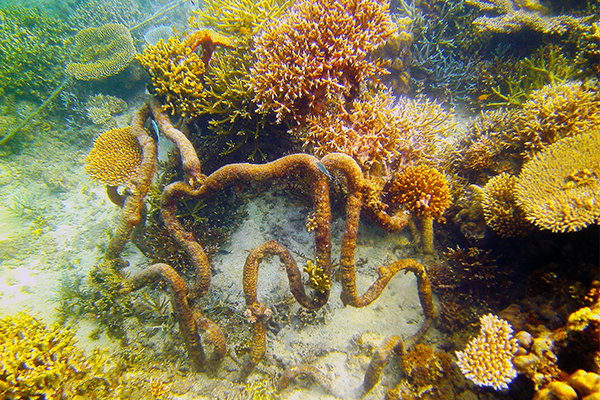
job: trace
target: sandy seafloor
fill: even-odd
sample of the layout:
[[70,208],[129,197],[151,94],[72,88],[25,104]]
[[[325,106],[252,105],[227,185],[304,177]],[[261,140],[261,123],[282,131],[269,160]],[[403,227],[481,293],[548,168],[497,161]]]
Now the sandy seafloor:
[[[56,298],[61,279],[78,274],[85,276],[102,259],[104,247],[119,215],[119,210],[107,199],[104,187],[92,182],[84,170],[84,160],[93,143],[93,132],[100,133],[100,128],[87,128],[89,133],[68,144],[63,126],[58,125],[45,132],[39,132],[19,153],[0,158],[0,315],[25,311],[52,325],[57,319]],[[323,317],[318,323],[300,328],[291,324],[284,326],[276,333],[270,332],[267,338],[267,365],[260,364],[250,379],[260,373],[269,373],[269,359],[290,367],[301,362],[313,364],[332,381],[332,394],[343,399],[357,397],[372,350],[387,336],[398,335],[405,338],[416,332],[423,321],[414,275],[401,273],[394,277],[379,299],[369,306],[361,309],[342,306],[339,281],[334,281],[329,302],[320,313]],[[248,216],[234,232],[231,238],[213,258],[212,292],[226,292],[229,305],[241,316],[245,308],[242,290],[242,269],[249,250],[270,239],[278,240],[292,251],[312,256],[313,239],[305,225],[307,207],[273,190],[253,197],[247,205]],[[377,267],[397,259],[392,249],[408,241],[404,235],[386,233],[362,220],[355,258],[367,261],[357,269],[357,287],[360,295],[375,280]],[[263,263],[259,271],[259,299],[270,306],[292,298],[283,267],[275,257]],[[112,350],[118,348],[118,343],[104,336],[97,340],[91,340],[88,335],[96,327],[93,321],[84,319],[69,327],[77,330],[78,345],[88,352],[95,347]],[[300,383],[282,392],[282,398],[333,398],[319,388]],[[201,397],[207,376],[193,373],[186,377],[186,394],[181,389],[175,398],[189,399]],[[122,255],[129,262],[133,271],[148,265],[148,261],[130,242]],[[338,212],[332,224],[333,259],[339,259],[339,247],[344,221]],[[397,380],[397,359],[384,372],[382,382]],[[117,118],[118,125],[125,126],[136,108],[130,107],[128,113]],[[383,387],[380,383],[367,398],[383,398]],[[169,144],[160,139],[160,157],[166,157]],[[13,205],[20,202],[30,207],[20,211],[15,210]],[[426,340],[431,341],[438,333],[431,327]],[[302,259],[296,258],[301,267],[304,263]]]

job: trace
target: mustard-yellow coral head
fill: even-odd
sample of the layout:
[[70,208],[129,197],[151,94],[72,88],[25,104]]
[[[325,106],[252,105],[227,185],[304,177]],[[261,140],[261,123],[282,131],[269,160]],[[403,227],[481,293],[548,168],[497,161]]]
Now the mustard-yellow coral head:
[[517,376],[517,372],[512,363],[512,359],[518,347],[517,340],[512,337],[512,328],[508,322],[492,314],[480,316],[480,335],[472,339],[464,350],[456,352],[460,369],[463,374],[477,385],[491,387],[497,390],[508,388],[508,384]]
[[444,175],[434,168],[423,165],[418,166],[410,166],[397,176],[393,178],[387,190],[385,202],[393,206],[402,204],[408,208],[412,213],[421,218],[439,218],[443,213],[451,204],[451,197],[448,183]]
[[68,64],[66,68],[66,72],[77,79],[82,80],[95,80],[105,78],[109,76],[115,75],[127,67],[133,59],[137,53],[129,30],[123,24],[107,24],[97,28],[89,28],[81,31],[76,35],[75,40],[79,57],[79,61]]
[[600,220],[600,128],[593,132],[563,139],[549,146],[526,163],[521,172],[515,188],[515,198],[526,214],[526,218],[540,228],[560,232],[578,231]]
[[86,172],[96,180],[110,186],[117,186],[126,182],[132,177],[136,175],[142,160],[142,150],[137,140],[130,127],[124,128],[112,129],[103,133],[97,138],[91,151],[86,159],[85,166]]
[[486,224],[502,237],[514,237],[522,235],[531,229],[532,225],[526,220],[524,211],[516,204],[514,193],[514,188],[517,181],[516,177],[507,173],[502,173],[490,179],[483,189],[484,193],[482,204],[483,212]]
[[252,87],[256,94],[254,99],[261,111],[273,111],[279,120],[291,118],[297,121],[308,115],[318,114],[326,110],[330,104],[353,98],[366,87],[369,80],[385,72],[380,62],[369,59],[369,53],[395,34],[395,30],[389,12],[389,1],[365,0],[300,0],[277,22],[267,27],[257,40],[255,52],[256,62],[252,69]]

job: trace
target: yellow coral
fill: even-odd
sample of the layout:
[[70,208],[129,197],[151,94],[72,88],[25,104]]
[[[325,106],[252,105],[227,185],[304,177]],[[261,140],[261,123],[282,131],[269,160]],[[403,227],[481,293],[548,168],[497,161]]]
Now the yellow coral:
[[512,328],[508,322],[492,314],[480,317],[481,326],[479,335],[471,340],[463,351],[457,351],[458,364],[463,374],[477,385],[492,387],[497,390],[508,388],[508,384],[518,375],[512,363],[512,359],[518,347],[517,340],[512,337]]
[[126,110],[128,106],[126,102],[118,97],[108,95],[99,94],[92,96],[88,99],[85,107],[87,116],[95,125],[102,125],[108,123],[111,119],[113,114],[117,114]]
[[553,144],[538,154],[523,167],[515,188],[515,198],[526,214],[527,219],[542,229],[548,229],[554,232],[565,232],[576,231],[598,222],[600,214],[600,129],[596,131],[561,140]]
[[85,162],[85,171],[96,180],[110,186],[117,186],[126,182],[132,177],[136,175],[142,160],[142,151],[140,146],[130,127],[122,128],[112,129],[101,134],[96,140],[92,149]]
[[401,204],[405,205],[412,213],[421,218],[439,218],[450,205],[451,201],[450,191],[448,183],[444,175],[435,169],[424,165],[418,166],[411,166],[407,168],[399,175],[394,177],[387,190],[386,199],[386,203],[395,206]]
[[71,398],[85,394],[87,398],[100,398],[108,394],[109,383],[103,375],[102,366],[103,359],[96,352],[89,360],[84,356],[82,351],[75,346],[73,334],[69,331],[46,327],[43,323],[26,314],[22,313],[14,316],[6,316],[0,320],[0,397],[10,399],[29,399],[38,398],[52,399]]
[[279,121],[290,118],[299,122],[307,115],[315,115],[323,112],[332,105],[353,98],[365,88],[370,81],[378,75],[385,73],[382,62],[369,59],[369,53],[381,45],[396,33],[389,12],[389,2],[373,0],[303,0],[297,2],[278,22],[268,26],[257,39],[255,53],[256,61],[252,69],[252,87],[256,92],[254,99],[262,112],[274,112]]
[[485,220],[487,225],[503,237],[513,237],[521,235],[527,232],[531,226],[525,217],[525,213],[517,205],[514,196],[514,187],[518,178],[507,173],[503,173],[494,177],[488,181],[484,188],[484,195],[482,205]]
[[133,59],[137,53],[133,43],[133,39],[127,27],[121,24],[107,24],[97,28],[88,28],[81,31],[75,36],[75,42],[80,59],[79,62],[73,62],[67,65],[66,72],[77,79],[82,80],[96,80],[115,75],[127,67]]

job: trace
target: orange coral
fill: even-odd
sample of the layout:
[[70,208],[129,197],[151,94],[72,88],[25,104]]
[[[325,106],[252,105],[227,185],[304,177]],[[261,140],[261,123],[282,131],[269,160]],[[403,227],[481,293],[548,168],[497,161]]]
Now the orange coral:
[[373,165],[378,165],[388,172],[410,164],[429,163],[435,156],[440,136],[444,136],[452,127],[452,116],[440,107],[437,103],[427,100],[416,100],[405,98],[395,99],[390,92],[384,91],[375,93],[368,91],[361,98],[354,101],[350,112],[341,107],[337,113],[329,112],[307,118],[307,132],[301,138],[314,154],[320,157],[335,152],[341,152],[352,156],[366,173]]
[[439,218],[450,205],[451,201],[450,191],[448,183],[444,175],[435,169],[424,165],[407,167],[402,173],[394,177],[386,191],[386,203],[395,206],[402,204],[406,206],[412,213],[421,218]]
[[369,59],[369,53],[381,45],[395,34],[395,28],[389,13],[389,1],[365,0],[317,0],[313,1],[303,0],[298,2],[285,14],[283,19],[267,27],[257,40],[255,52],[256,62],[252,70],[252,87],[256,92],[254,100],[263,112],[274,111],[279,121],[289,118],[302,122],[303,117],[323,112],[333,103],[353,99],[374,77],[385,73],[382,61]]
[[85,171],[96,180],[110,186],[117,186],[126,182],[132,177],[136,175],[142,160],[142,152],[141,147],[138,142],[130,127],[122,128],[112,129],[101,134],[96,140],[92,149],[85,162]]

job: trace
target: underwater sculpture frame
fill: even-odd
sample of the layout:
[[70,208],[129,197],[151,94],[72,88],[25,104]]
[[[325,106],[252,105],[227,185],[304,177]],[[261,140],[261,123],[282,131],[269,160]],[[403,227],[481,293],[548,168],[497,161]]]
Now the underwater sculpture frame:
[[[159,131],[175,144],[179,152],[185,176],[184,180],[171,183],[163,189],[160,204],[161,217],[169,234],[188,254],[196,275],[196,282],[191,286],[171,265],[159,263],[148,266],[140,273],[123,281],[120,293],[131,293],[158,279],[166,282],[171,291],[172,307],[189,355],[197,370],[214,370],[227,353],[225,336],[217,324],[201,314],[195,305],[196,300],[208,293],[211,277],[211,264],[204,250],[191,233],[185,230],[176,215],[177,201],[185,197],[205,198],[230,186],[288,177],[300,173],[308,174],[314,209],[309,230],[314,230],[315,264],[308,270],[312,292],[310,296],[306,293],[299,268],[289,251],[282,245],[272,240],[252,249],[247,257],[243,273],[243,289],[247,308],[244,315],[252,327],[252,340],[250,357],[240,371],[238,381],[244,382],[266,353],[265,325],[272,311],[257,299],[258,268],[266,255],[277,255],[285,267],[292,295],[301,306],[313,310],[324,306],[329,299],[331,284],[331,216],[328,180],[332,179],[331,172],[345,177],[347,188],[345,212],[346,220],[342,239],[340,261],[341,298],[344,305],[363,308],[376,300],[396,273],[402,271],[414,273],[417,279],[419,298],[425,319],[417,333],[407,340],[408,346],[397,335],[386,339],[380,349],[376,350],[364,378],[363,391],[368,392],[376,385],[387,360],[392,353],[403,354],[407,348],[420,341],[434,320],[435,316],[430,284],[423,265],[413,259],[403,259],[378,268],[378,277],[360,297],[357,293],[354,257],[360,214],[368,184],[359,166],[350,156],[334,152],[320,159],[308,154],[292,154],[265,164],[238,163],[225,165],[208,176],[202,174],[199,158],[191,143],[184,134],[173,126],[158,100],[152,98],[140,109],[132,121],[132,130],[142,150],[142,162],[136,176],[130,179],[125,197],[113,196],[115,189],[108,188],[109,198],[122,209],[120,220],[105,253],[103,267],[118,274],[127,263],[120,259],[120,255],[129,239],[144,222],[145,214],[144,199],[156,170],[157,156],[157,142],[145,131],[145,121],[153,117]],[[406,211],[390,217],[384,210],[374,212],[370,210],[369,215],[379,225],[397,232],[409,223],[411,216]],[[280,390],[298,375],[308,375],[325,387],[323,376],[314,368],[296,367],[285,373],[280,382]],[[199,331],[212,345],[212,355],[207,358]]]

